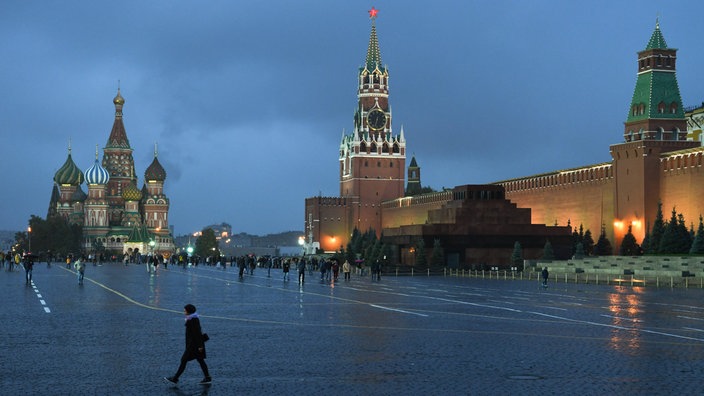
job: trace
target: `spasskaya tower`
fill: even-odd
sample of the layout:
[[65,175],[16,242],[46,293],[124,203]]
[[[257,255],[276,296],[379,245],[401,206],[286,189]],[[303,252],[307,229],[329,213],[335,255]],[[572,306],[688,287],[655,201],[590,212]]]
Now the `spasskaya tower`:
[[392,111],[389,102],[389,70],[382,62],[376,27],[377,10],[373,8],[369,11],[371,29],[366,58],[358,73],[357,105],[353,117],[354,124],[351,134],[343,133],[339,149],[340,197],[314,197],[306,199],[305,228],[306,251],[312,252],[316,249],[335,251],[345,247],[355,229],[365,232],[372,228],[380,236],[382,226],[381,211],[382,202],[404,197],[406,143],[402,127],[398,135],[393,134]]
[[375,22],[378,11],[373,8],[369,12],[371,23],[371,32],[365,62],[359,69],[357,98],[358,103],[354,116],[354,128],[351,134],[343,136],[340,148],[340,196],[350,198],[353,205],[351,231],[356,228],[363,232],[371,228],[381,232],[380,207],[381,202],[398,198],[404,196],[405,174],[405,148],[406,144],[402,128],[399,135],[393,136],[391,107],[389,103],[389,70],[382,62]]

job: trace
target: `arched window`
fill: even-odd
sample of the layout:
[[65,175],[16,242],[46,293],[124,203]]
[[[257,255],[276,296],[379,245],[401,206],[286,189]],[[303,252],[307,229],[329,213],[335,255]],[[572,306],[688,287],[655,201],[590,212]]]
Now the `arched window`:
[[664,114],[665,112],[665,103],[663,102],[659,102],[657,110],[658,114]]
[[678,109],[677,104],[678,103],[674,102],[670,104],[670,113],[672,114],[676,114]]
[[645,114],[645,105],[641,103],[639,106],[639,115],[641,115]]

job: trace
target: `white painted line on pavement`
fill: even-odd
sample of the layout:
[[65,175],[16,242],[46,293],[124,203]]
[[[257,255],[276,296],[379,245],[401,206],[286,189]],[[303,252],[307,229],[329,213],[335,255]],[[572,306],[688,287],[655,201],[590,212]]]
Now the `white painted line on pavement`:
[[32,279],[31,284],[31,285],[35,293],[39,299],[40,304],[45,307],[43,307],[43,308],[46,313],[50,313],[51,312],[49,308],[45,306],[47,305],[45,301],[43,299],[38,289]]
[[381,306],[373,304],[370,304],[370,306],[381,309],[386,310],[416,315],[424,317],[428,317],[428,315],[418,313],[414,312],[397,309],[388,307]]
[[602,314],[601,316],[604,317],[617,319],[630,321],[638,323],[642,323],[643,321],[643,320],[635,318],[629,318],[617,316],[609,315]]
[[704,332],[704,329],[693,328],[687,327],[683,327],[683,329],[695,331],[702,332]]
[[704,319],[692,317],[686,316],[682,316],[679,315],[676,317],[680,318],[699,321],[704,321]]

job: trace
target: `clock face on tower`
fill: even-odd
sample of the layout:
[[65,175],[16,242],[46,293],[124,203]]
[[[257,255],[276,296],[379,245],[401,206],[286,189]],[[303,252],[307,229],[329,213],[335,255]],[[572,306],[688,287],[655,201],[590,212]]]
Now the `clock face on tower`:
[[384,112],[379,109],[373,109],[367,116],[368,126],[373,130],[379,130],[384,128],[386,124],[386,116]]

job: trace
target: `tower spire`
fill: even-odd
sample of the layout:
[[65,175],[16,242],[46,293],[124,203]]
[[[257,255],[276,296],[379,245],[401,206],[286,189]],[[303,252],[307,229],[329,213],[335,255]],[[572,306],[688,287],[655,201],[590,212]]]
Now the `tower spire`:
[[377,17],[378,10],[373,7],[368,11],[372,22],[371,30],[368,49],[366,59],[366,66],[369,71],[372,71],[377,68],[377,67],[381,69],[382,63],[376,30],[375,21]]

